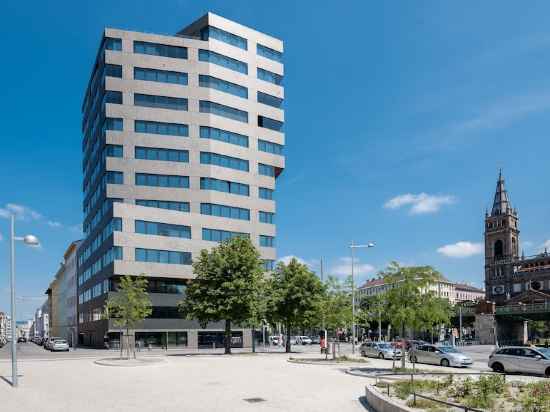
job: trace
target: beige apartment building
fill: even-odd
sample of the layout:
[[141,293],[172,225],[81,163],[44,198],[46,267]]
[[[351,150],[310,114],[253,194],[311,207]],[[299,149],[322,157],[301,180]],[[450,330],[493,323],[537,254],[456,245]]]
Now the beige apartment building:
[[[135,330],[135,340],[146,345],[195,347],[221,345],[221,325],[210,325],[203,331],[196,322],[183,319],[175,306],[182,298],[187,282],[193,278],[191,263],[201,250],[213,247],[221,240],[237,236],[248,236],[259,249],[267,270],[272,269],[276,256],[275,199],[276,180],[285,167],[283,148],[285,142],[283,100],[283,44],[280,40],[214,14],[209,13],[172,36],[127,31],[111,28],[105,29],[82,106],[84,219],[85,238],[78,251],[78,324],[80,344],[98,346],[118,340],[119,331],[101,316],[106,297],[115,290],[120,276],[145,274],[149,279],[149,289],[154,313]],[[250,331],[235,330],[234,345],[250,345]]]

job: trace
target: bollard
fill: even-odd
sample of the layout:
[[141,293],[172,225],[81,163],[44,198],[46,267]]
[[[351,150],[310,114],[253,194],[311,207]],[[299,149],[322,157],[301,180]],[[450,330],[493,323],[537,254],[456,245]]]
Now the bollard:
[[334,343],[332,343],[332,350],[333,360],[337,359],[336,358],[336,344]]
[[216,349],[215,342],[213,342],[212,345],[212,349],[215,350]]

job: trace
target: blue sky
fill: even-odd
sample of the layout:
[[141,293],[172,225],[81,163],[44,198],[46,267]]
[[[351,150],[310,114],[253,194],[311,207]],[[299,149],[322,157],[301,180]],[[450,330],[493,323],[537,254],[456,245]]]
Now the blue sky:
[[16,228],[21,235],[31,231],[42,239],[41,249],[17,248],[17,281],[20,310],[18,318],[29,318],[40,303],[68,244],[79,236],[78,226],[81,221],[80,105],[103,27],[108,26],[139,31],[172,34],[209,10],[285,40],[286,149],[287,167],[277,183],[278,256],[297,256],[316,267],[323,256],[327,272],[342,276],[349,271],[349,242],[377,241],[377,248],[359,251],[359,279],[371,277],[393,259],[406,264],[431,264],[451,279],[483,284],[483,257],[480,252],[485,208],[490,206],[499,168],[503,168],[513,203],[519,209],[521,237],[527,255],[535,252],[550,239],[548,179],[548,117],[550,110],[550,30],[547,19],[550,9],[548,2],[530,2],[528,6],[494,1],[463,3],[429,1],[403,2],[325,1],[116,1],[97,0],[93,2],[6,0],[0,17],[3,63],[0,67],[2,126],[0,160],[0,310],[8,310],[8,221],[1,218],[9,203],[24,207]]

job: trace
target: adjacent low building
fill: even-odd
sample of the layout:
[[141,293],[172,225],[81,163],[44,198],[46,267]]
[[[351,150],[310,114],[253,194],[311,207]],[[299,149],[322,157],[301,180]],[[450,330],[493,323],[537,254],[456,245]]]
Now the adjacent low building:
[[477,302],[485,299],[485,290],[476,287],[470,284],[464,283],[456,283],[454,286],[455,298],[455,302]]

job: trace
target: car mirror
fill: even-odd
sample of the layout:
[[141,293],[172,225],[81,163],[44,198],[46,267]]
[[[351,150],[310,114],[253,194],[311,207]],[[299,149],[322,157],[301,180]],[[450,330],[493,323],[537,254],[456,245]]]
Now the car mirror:
[[537,355],[536,354],[535,359],[540,360],[542,359],[542,356],[541,355]]

